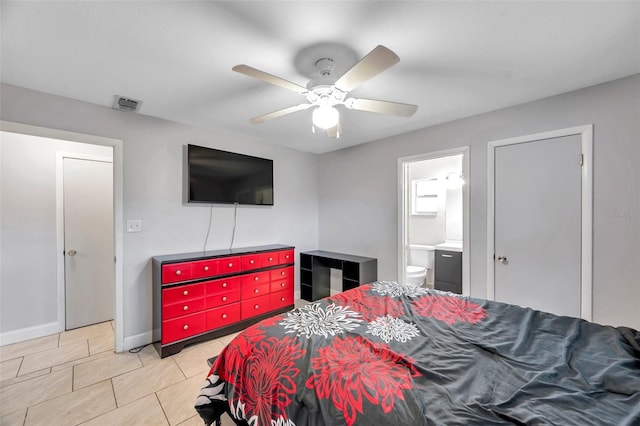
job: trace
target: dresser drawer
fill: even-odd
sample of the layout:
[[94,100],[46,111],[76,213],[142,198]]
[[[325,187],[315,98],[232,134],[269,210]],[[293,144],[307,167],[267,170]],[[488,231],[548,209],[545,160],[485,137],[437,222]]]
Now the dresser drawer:
[[217,273],[220,275],[233,273],[241,271],[241,256],[233,256],[231,257],[227,257],[216,259],[217,267]]
[[181,303],[168,304],[164,304],[162,308],[162,318],[166,320],[188,314],[197,312],[205,309],[205,299],[201,298],[197,299],[187,300]]
[[270,295],[269,294],[257,297],[247,300],[243,300],[241,303],[241,319],[245,319],[260,315],[270,311]]
[[192,314],[168,320],[162,321],[162,344],[164,344],[183,339],[201,333],[205,331],[205,312],[199,312],[201,313]]
[[215,259],[207,259],[209,260],[193,261],[192,264],[191,274],[193,279],[204,278],[209,277],[217,275],[218,263]]
[[242,275],[241,280],[241,284],[243,289],[248,286],[258,285],[270,282],[270,275],[269,271],[264,271],[262,272],[252,273],[250,274]]
[[253,298],[264,295],[269,294],[270,290],[270,282],[265,282],[260,284],[255,284],[251,283],[246,285],[243,283],[241,291],[241,299],[244,300]]
[[279,264],[279,252],[270,252],[266,253],[263,253],[262,256],[262,264],[261,262],[262,267],[266,267],[275,266]]
[[247,271],[260,268],[262,261],[262,254],[255,253],[257,254],[245,255],[241,257],[241,271]]
[[285,290],[293,289],[293,277],[287,277],[280,279],[272,280],[270,284],[270,291],[273,292],[281,291],[287,289]]
[[214,294],[216,295],[207,296],[206,301],[206,308],[214,308],[240,301],[240,290],[239,288],[232,291],[224,293]]
[[224,293],[235,290],[239,291],[240,287],[240,277],[229,277],[227,278],[214,280],[203,282],[206,287],[206,293],[208,296],[211,295]]
[[227,326],[240,320],[241,318],[241,306],[239,302],[205,311],[206,317],[206,326],[207,330],[215,329]]
[[278,254],[279,264],[285,264],[294,263],[294,250],[286,250],[278,252]]
[[294,273],[294,271],[293,267],[287,267],[285,268],[281,268],[270,271],[271,275],[270,276],[271,281],[280,280],[286,278],[293,277]]
[[293,290],[286,290],[284,291],[275,292],[270,294],[270,304],[271,310],[274,310],[286,307],[294,304]]
[[186,262],[182,263],[167,264],[162,266],[162,280],[161,280],[163,284],[176,282],[185,281],[192,279],[192,262]]
[[164,289],[162,291],[162,306],[183,302],[204,297],[205,292],[205,288],[204,284],[190,284]]

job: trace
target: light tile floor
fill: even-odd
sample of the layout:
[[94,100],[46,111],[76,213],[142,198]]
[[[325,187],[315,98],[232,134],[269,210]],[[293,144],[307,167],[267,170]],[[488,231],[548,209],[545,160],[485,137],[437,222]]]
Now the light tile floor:
[[[194,426],[204,424],[193,407],[196,397],[209,369],[206,360],[218,354],[236,334],[185,347],[179,354],[160,359],[153,345],[146,346],[138,353],[114,353],[113,322],[106,322],[37,339],[0,347],[0,426],[62,425],[89,425],[93,426],[132,425],[171,425]],[[227,417],[223,417],[223,426],[230,426],[234,423]],[[296,300],[296,307],[307,302]]]

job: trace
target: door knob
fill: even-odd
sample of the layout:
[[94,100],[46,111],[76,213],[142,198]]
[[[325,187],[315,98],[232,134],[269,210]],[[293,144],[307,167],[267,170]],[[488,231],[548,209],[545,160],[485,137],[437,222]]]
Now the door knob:
[[75,256],[77,253],[77,251],[75,250],[70,250],[66,253],[70,256]]
[[505,263],[507,261],[507,257],[503,255],[498,256],[497,258],[501,263]]

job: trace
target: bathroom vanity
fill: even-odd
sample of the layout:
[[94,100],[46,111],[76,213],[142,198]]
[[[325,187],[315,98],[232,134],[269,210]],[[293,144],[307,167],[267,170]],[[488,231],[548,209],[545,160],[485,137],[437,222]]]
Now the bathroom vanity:
[[436,290],[448,291],[453,293],[462,294],[462,245],[453,243],[443,243],[435,246],[435,257],[434,266],[435,270],[434,287]]

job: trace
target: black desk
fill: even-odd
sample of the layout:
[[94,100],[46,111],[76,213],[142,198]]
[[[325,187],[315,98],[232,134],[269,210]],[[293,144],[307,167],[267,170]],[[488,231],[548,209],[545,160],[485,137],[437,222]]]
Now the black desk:
[[377,259],[373,258],[337,253],[316,250],[300,253],[300,271],[301,299],[313,301],[330,296],[330,268],[342,270],[342,291],[357,287],[362,284],[373,282],[377,280]]

